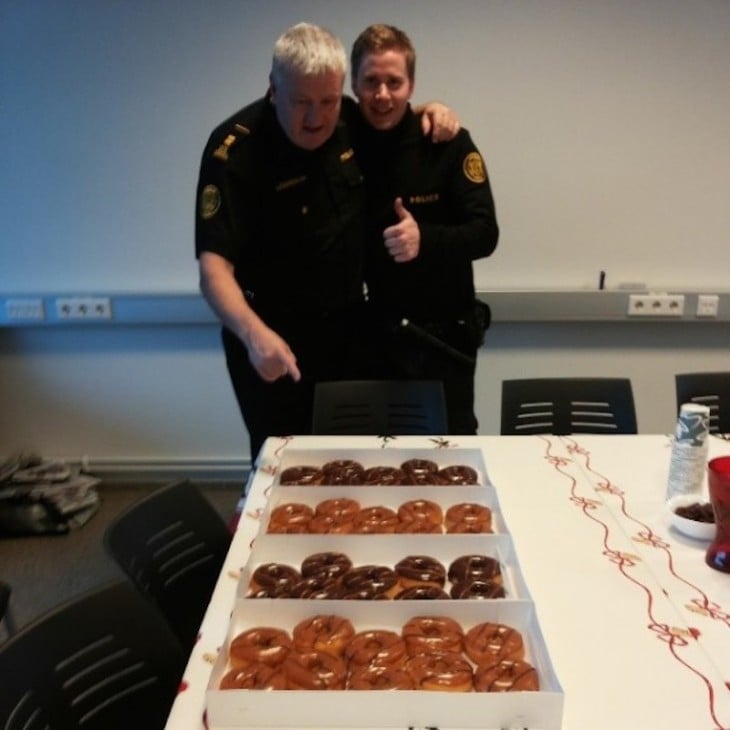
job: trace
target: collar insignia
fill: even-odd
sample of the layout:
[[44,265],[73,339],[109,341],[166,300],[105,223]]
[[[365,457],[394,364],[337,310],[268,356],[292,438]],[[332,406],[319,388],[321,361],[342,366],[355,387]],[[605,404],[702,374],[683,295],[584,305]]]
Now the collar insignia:
[[214,157],[223,161],[228,161],[229,149],[237,139],[235,135],[229,134],[224,140],[222,144],[216,149],[214,153]]

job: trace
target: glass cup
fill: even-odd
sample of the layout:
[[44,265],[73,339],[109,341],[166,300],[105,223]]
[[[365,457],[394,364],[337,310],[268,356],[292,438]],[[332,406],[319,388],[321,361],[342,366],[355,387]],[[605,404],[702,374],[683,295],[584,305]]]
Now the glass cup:
[[722,456],[710,460],[708,464],[708,478],[709,494],[715,518],[716,528],[716,536],[707,551],[705,560],[707,564],[716,569],[730,574],[730,456]]

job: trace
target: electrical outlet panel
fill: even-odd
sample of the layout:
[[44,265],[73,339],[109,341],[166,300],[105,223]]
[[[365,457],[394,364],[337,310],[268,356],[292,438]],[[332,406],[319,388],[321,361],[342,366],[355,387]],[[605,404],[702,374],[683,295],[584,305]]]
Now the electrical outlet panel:
[[699,294],[697,300],[696,317],[713,318],[717,318],[719,311],[719,295],[711,294]]
[[58,297],[55,299],[56,315],[59,320],[79,321],[91,321],[108,320],[112,319],[112,312],[111,299],[107,297],[85,296],[72,296],[70,297]]
[[685,296],[677,294],[633,294],[629,296],[629,301],[627,314],[631,317],[663,318],[666,317],[681,317],[684,312]]
[[5,302],[5,311],[6,317],[9,322],[36,322],[45,320],[45,312],[43,300],[39,297],[17,297],[15,298],[8,298]]

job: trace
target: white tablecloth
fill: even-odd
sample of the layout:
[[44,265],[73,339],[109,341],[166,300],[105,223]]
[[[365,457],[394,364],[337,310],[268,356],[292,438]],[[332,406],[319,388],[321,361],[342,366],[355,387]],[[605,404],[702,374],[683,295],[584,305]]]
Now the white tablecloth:
[[[668,526],[664,506],[671,442],[668,436],[536,436],[500,437],[299,437],[266,441],[234,539],[167,724],[167,730],[202,730],[205,726],[205,694],[211,667],[225,638],[240,571],[245,563],[282,455],[287,448],[481,449],[515,545],[517,557],[533,599],[547,647],[565,694],[564,730],[611,730],[637,728],[690,730],[730,728],[730,576],[711,569],[703,562],[707,544],[684,537]],[[730,454],[730,442],[712,437],[709,455]]]

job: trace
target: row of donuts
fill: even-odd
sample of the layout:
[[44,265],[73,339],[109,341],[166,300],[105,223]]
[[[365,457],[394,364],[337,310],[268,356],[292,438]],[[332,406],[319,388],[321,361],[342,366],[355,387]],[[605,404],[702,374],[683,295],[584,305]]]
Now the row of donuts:
[[340,459],[327,461],[322,466],[306,465],[295,465],[285,468],[279,476],[279,484],[286,486],[353,485],[378,485],[382,486],[405,485],[479,485],[479,477],[477,471],[468,465],[456,464],[441,467],[431,459],[407,459],[397,467],[381,465],[366,467],[355,459]]
[[300,502],[285,502],[278,505],[271,511],[266,532],[280,534],[357,534],[416,533],[439,534],[444,532],[457,534],[492,533],[492,512],[488,506],[472,502],[462,502],[451,505],[444,511],[440,505],[429,499],[415,499],[404,502],[394,509],[381,505],[362,506],[359,500],[348,497],[339,497],[321,500],[314,506]]
[[[507,597],[499,561],[487,555],[475,554],[464,555],[452,560],[447,569],[442,562],[432,556],[422,555],[409,555],[395,563],[394,567],[373,564],[354,566],[349,556],[342,552],[326,551],[310,555],[303,559],[299,568],[284,563],[274,562],[262,563],[251,573],[246,598],[294,598],[317,599],[374,600],[494,599]],[[447,578],[450,584],[449,592],[445,591]]]
[[311,690],[384,689],[479,692],[534,691],[540,689],[537,671],[525,658],[525,643],[520,631],[503,623],[482,622],[464,631],[460,623],[447,616],[417,616],[408,620],[399,631],[373,628],[357,631],[349,618],[335,615],[314,615],[298,622],[291,632],[278,627],[256,626],[236,634],[229,646],[228,668],[221,680],[219,689],[306,689]]

